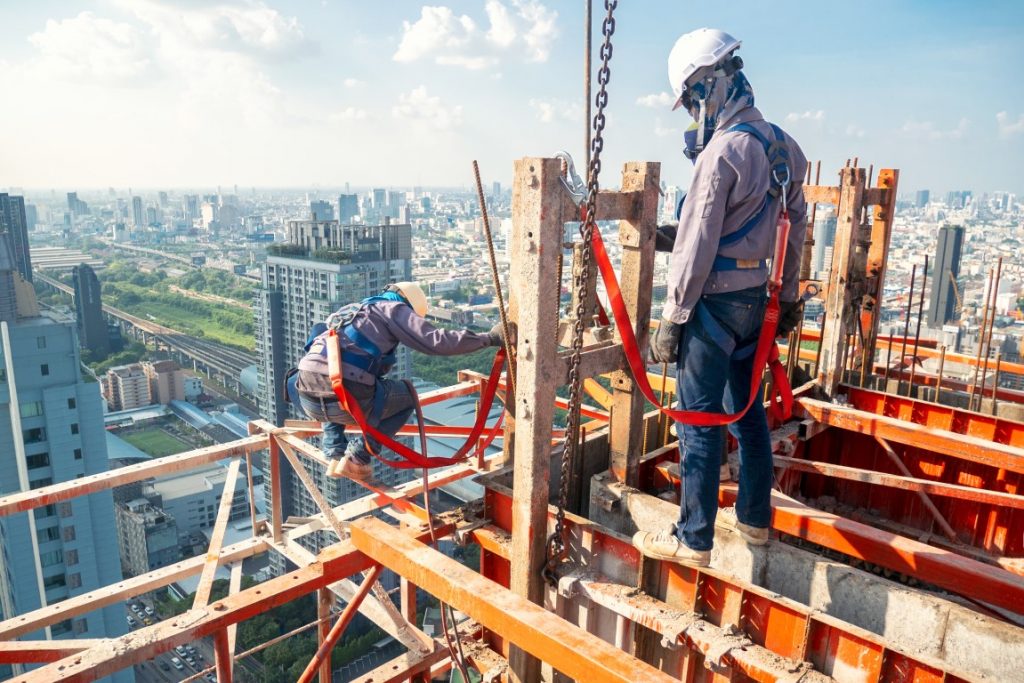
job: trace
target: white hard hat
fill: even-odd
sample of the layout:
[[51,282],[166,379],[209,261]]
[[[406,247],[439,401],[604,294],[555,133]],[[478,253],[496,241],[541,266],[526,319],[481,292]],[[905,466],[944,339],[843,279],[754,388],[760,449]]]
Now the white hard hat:
[[668,73],[671,87],[676,98],[673,110],[677,109],[682,103],[685,83],[701,68],[714,65],[726,58],[741,45],[740,41],[721,30],[706,28],[702,28],[682,35],[677,41],[668,56]]
[[426,315],[428,308],[428,302],[425,294],[420,285],[414,282],[399,282],[389,286],[388,290],[395,291],[405,298],[416,314],[422,317]]

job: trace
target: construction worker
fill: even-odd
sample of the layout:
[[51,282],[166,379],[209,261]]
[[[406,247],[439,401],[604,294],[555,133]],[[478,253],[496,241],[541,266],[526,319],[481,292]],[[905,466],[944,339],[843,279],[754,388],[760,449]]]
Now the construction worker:
[[[429,305],[421,286],[413,282],[401,282],[388,286],[382,294],[341,309],[317,327],[306,346],[306,351],[290,381],[288,391],[309,417],[323,423],[322,451],[331,461],[327,474],[355,479],[371,479],[373,470],[368,446],[377,453],[381,446],[372,439],[348,439],[344,428],[357,422],[342,408],[332,388],[326,351],[331,327],[338,329],[343,361],[343,384],[350,398],[358,402],[368,424],[386,436],[393,437],[415,411],[415,401],[411,386],[404,381],[384,379],[396,361],[395,352],[399,344],[429,355],[460,355],[491,346],[502,346],[504,342],[500,322],[487,333],[438,329],[423,318]],[[515,328],[512,324],[510,334],[515,344]]]
[[[802,182],[806,160],[795,140],[766,121],[754,104],[753,90],[742,71],[742,61],[735,53],[741,42],[723,31],[705,28],[682,35],[673,47],[668,60],[670,82],[677,98],[673,109],[684,107],[697,124],[691,158],[696,158],[693,177],[674,238],[668,278],[668,297],[650,348],[656,362],[677,362],[677,400],[682,410],[715,413],[741,411],[749,399],[753,362],[769,295],[767,285],[783,195],[791,222],[780,293],[781,313],[777,335],[787,334],[799,322],[798,277],[806,226]],[[632,543],[647,556],[694,566],[708,566],[713,546],[724,430],[716,426],[702,427],[679,423],[682,485],[679,522],[667,531],[637,531]],[[773,470],[769,430],[763,404],[757,399],[743,417],[728,427],[739,443],[739,489],[734,520],[729,520],[749,544],[767,543]]]

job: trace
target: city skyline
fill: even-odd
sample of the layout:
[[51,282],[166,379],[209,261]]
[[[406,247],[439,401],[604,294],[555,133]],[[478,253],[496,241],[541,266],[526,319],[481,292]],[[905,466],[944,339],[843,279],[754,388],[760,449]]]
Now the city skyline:
[[[19,94],[22,106],[5,110],[5,126],[13,131],[0,177],[0,188],[232,186],[272,187],[401,185],[466,186],[471,180],[470,161],[478,157],[485,175],[509,183],[512,159],[567,149],[582,160],[582,3],[495,0],[428,7],[398,1],[386,15],[352,2],[327,2],[306,6],[238,0],[207,7],[191,2],[115,0],[88,7],[46,2],[0,13],[0,87]],[[685,114],[671,111],[664,57],[679,33],[704,24],[725,28],[745,42],[741,51],[761,110],[793,133],[810,157],[830,169],[858,153],[862,163],[902,168],[901,188],[1024,192],[1024,181],[1014,159],[1024,152],[1024,92],[1008,87],[1024,60],[1024,48],[1016,37],[1024,20],[1024,8],[1012,3],[990,3],[984,7],[914,2],[894,8],[875,3],[834,9],[827,23],[788,1],[769,12],[752,3],[737,2],[726,8],[673,8],[621,7],[616,27],[606,145],[606,170],[630,159],[661,160],[668,184],[688,185],[690,164],[672,151],[688,121]],[[601,3],[595,3],[595,47],[600,39]],[[874,87],[881,105],[858,95]],[[891,21],[879,25],[873,17],[884,8]],[[801,39],[778,40],[789,32]]]

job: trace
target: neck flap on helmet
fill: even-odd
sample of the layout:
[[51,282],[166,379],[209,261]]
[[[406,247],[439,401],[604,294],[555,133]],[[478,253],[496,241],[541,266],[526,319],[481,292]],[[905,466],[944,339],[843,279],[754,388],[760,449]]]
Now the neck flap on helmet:
[[754,97],[750,84],[741,71],[743,63],[739,56],[730,56],[717,64],[698,71],[695,75],[694,83],[684,90],[684,105],[696,123],[696,138],[692,148],[688,144],[684,154],[693,161],[702,152],[721,122],[730,120],[741,110],[754,106]]

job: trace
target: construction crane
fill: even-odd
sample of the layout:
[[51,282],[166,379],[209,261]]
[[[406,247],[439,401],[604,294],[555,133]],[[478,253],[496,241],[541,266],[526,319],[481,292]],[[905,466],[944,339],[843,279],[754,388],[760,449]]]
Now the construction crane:
[[951,271],[947,270],[947,275],[951,283],[956,303],[955,312],[958,316],[961,314],[963,306],[963,300],[956,280]]

